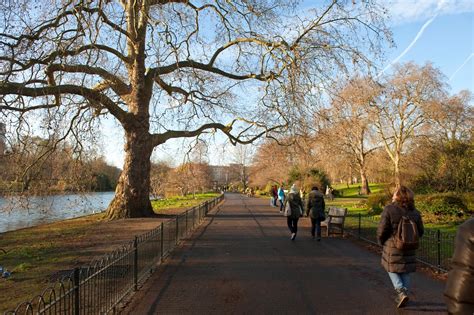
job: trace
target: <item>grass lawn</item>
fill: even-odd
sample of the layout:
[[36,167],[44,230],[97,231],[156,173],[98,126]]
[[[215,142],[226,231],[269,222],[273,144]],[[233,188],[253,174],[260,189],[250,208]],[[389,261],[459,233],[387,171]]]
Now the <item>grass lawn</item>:
[[[340,192],[340,197],[343,198],[350,198],[354,197],[359,198],[367,198],[367,195],[359,195],[359,190],[360,184],[354,184],[348,185],[343,183],[341,184],[337,184],[333,186],[333,188]],[[386,186],[386,184],[373,183],[374,184],[369,184],[369,187],[372,193],[377,193],[383,191],[383,190]]]
[[165,212],[171,209],[184,209],[191,208],[200,204],[208,200],[215,198],[221,194],[217,193],[203,193],[201,194],[190,195],[184,196],[177,196],[164,199],[156,200],[152,200],[152,205],[155,213],[160,214]]

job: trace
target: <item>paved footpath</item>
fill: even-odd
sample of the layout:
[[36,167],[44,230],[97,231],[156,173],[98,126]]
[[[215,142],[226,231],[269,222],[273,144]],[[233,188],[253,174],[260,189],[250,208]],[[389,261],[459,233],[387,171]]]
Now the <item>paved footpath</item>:
[[323,238],[321,242],[312,241],[307,218],[301,218],[299,230],[296,240],[291,242],[285,219],[266,199],[250,198],[236,194],[226,194],[226,201],[215,211],[204,222],[158,269],[137,293],[121,313],[126,314],[320,314],[447,314],[442,294],[444,283],[421,273],[413,274],[411,300],[405,309],[397,310],[394,305],[390,280],[380,264],[380,256],[368,251],[349,240],[337,237]]

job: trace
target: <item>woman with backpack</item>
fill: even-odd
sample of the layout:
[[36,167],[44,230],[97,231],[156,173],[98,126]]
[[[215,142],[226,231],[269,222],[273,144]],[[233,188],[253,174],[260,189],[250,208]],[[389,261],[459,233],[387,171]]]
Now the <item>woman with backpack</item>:
[[394,193],[392,199],[392,203],[386,206],[382,212],[377,231],[377,238],[379,243],[383,246],[382,259],[382,265],[388,273],[396,292],[396,300],[397,308],[403,307],[408,302],[408,293],[410,277],[410,273],[416,272],[416,249],[418,246],[418,239],[424,234],[424,229],[420,213],[416,210],[414,202],[414,193],[407,187],[401,185]]

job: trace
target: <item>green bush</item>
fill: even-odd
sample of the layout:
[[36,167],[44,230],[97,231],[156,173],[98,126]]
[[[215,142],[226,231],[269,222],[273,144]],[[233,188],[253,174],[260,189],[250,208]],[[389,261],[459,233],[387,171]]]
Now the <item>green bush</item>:
[[380,214],[383,210],[384,206],[388,204],[391,200],[391,196],[389,194],[385,193],[378,193],[376,194],[372,194],[368,196],[367,202],[367,206],[369,210],[369,214],[372,215],[376,215]]
[[416,198],[416,208],[422,212],[429,213],[439,216],[454,216],[461,217],[469,213],[469,209],[466,203],[463,199],[462,195],[458,195],[454,193],[445,193],[441,194],[435,194],[423,196]]

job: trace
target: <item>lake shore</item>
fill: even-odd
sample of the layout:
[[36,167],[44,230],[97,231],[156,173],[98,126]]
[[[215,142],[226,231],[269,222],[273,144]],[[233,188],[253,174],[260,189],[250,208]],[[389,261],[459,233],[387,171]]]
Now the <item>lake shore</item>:
[[119,248],[128,242],[133,240],[135,236],[145,233],[157,227],[163,222],[187,210],[195,205],[214,198],[214,195],[204,199],[192,200],[186,203],[181,203],[177,206],[170,205],[166,208],[161,208],[156,216],[152,218],[138,218],[110,221],[105,220],[103,214],[96,214],[74,219],[69,219],[14,231],[0,233],[0,249],[6,250],[6,255],[0,250],[0,265],[12,272],[12,276],[7,279],[0,278],[0,292],[5,293],[0,296],[0,313],[14,308],[20,303],[29,300],[76,267],[88,265],[92,261]]

